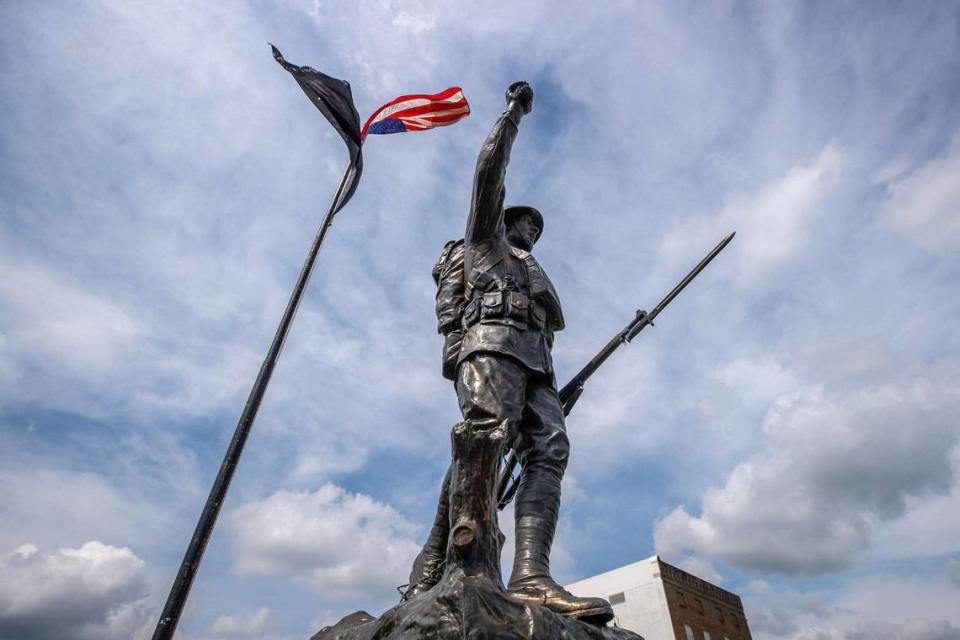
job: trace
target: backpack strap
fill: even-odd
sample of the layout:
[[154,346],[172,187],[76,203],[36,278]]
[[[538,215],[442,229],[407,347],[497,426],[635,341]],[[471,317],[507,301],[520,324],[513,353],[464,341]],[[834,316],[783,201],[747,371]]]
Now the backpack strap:
[[436,311],[438,322],[438,331],[445,335],[454,330],[460,326],[465,301],[463,265],[464,247],[463,239],[447,242],[433,270],[433,275],[437,286],[436,299]]
[[460,239],[446,242],[432,270],[432,275],[436,285],[439,285],[442,272],[451,253],[458,244],[463,244],[464,240]]

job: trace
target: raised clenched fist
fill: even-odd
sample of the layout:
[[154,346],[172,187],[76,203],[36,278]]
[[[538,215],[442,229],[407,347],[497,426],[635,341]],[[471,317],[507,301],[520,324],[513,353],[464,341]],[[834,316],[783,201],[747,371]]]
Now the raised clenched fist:
[[533,96],[533,90],[526,81],[518,81],[511,84],[506,91],[506,100],[508,105],[512,102],[516,101],[521,107],[525,115],[532,110]]

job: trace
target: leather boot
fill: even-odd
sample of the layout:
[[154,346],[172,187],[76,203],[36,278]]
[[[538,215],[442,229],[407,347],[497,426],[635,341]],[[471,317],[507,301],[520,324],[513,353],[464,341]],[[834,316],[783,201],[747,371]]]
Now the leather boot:
[[508,588],[508,594],[512,599],[528,604],[544,606],[556,613],[602,625],[612,619],[614,615],[611,605],[603,598],[583,598],[575,596],[558,585],[550,575],[549,556],[559,514],[561,471],[538,465],[525,469],[521,479],[516,501],[516,554],[512,573]]
[[444,573],[447,542],[449,534],[449,492],[450,474],[449,469],[443,481],[436,517],[427,541],[415,560],[410,576],[408,588],[402,593],[403,602],[429,590],[438,583]]

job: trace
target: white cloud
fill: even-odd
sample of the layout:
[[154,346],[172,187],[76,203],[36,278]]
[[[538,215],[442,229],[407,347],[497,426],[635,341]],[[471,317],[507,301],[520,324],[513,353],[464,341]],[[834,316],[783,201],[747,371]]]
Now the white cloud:
[[4,309],[5,350],[12,359],[14,351],[29,352],[33,358],[54,360],[59,367],[66,367],[77,373],[100,375],[120,364],[142,332],[137,322],[105,296],[97,296],[71,282],[66,274],[56,274],[40,266],[2,261],[0,265],[0,309]]
[[130,543],[147,541],[153,535],[143,531],[161,528],[165,523],[155,504],[143,502],[142,496],[132,499],[102,477],[96,474],[54,469],[19,469],[0,472],[0,495],[5,496],[0,506],[0,519],[6,523],[16,523],[16,527],[4,526],[0,532],[0,545],[6,547],[18,545],[30,540],[42,546],[66,545],[74,540],[109,537]]
[[737,232],[733,247],[729,252],[737,262],[737,282],[748,287],[771,282],[778,267],[810,246],[815,230],[830,220],[822,208],[827,197],[837,189],[847,163],[844,154],[838,146],[831,142],[821,149],[815,158],[798,163],[748,194],[732,195],[714,216],[699,217],[675,226],[660,244],[661,256],[671,265],[686,262],[732,230]]
[[670,557],[689,550],[704,557],[724,560],[743,568],[788,572],[823,572],[847,567],[870,543],[878,523],[902,516],[910,498],[946,493],[955,479],[950,457],[960,435],[957,429],[957,395],[919,382],[895,387],[867,388],[854,393],[830,392],[815,387],[778,399],[764,423],[765,447],[761,452],[736,466],[722,487],[709,489],[703,495],[701,514],[693,517],[681,506],[655,523],[656,549]]
[[753,581],[748,587],[748,593],[744,594],[744,607],[752,634],[758,638],[784,638],[791,637],[798,632],[805,622],[811,619],[823,621],[842,612],[831,602],[831,595],[815,591],[804,593],[790,589],[776,590],[764,581]]
[[752,634],[759,640],[778,638],[797,640],[867,640],[871,638],[923,640],[953,640],[960,637],[960,614],[955,606],[956,590],[943,579],[933,576],[902,575],[881,573],[865,577],[854,577],[835,587],[800,592],[790,589],[751,589],[744,596],[744,605]]
[[892,227],[928,250],[946,252],[954,251],[960,247],[960,139],[956,139],[945,156],[928,161],[909,174],[894,179],[886,185],[889,198],[884,207],[885,220]]
[[843,153],[831,143],[813,161],[794,167],[784,175],[749,198],[733,200],[724,207],[719,216],[732,229],[737,229],[737,254],[743,279],[753,280],[768,275],[769,270],[794,254],[807,243],[815,223],[823,220],[817,208],[831,188],[835,187],[844,165]]
[[238,507],[228,516],[236,547],[235,568],[239,575],[272,575],[288,577],[335,599],[362,597],[381,602],[396,595],[393,587],[405,583],[414,558],[420,548],[413,538],[420,530],[389,506],[362,494],[351,494],[332,484],[327,484],[314,492],[278,492],[267,498]]
[[839,629],[831,627],[815,627],[802,631],[794,636],[792,640],[960,640],[960,627],[955,626],[946,621],[912,620],[900,624],[880,623],[862,623],[847,629]]
[[756,360],[739,357],[711,373],[713,377],[723,384],[730,391],[742,397],[744,401],[750,404],[761,404],[768,407],[772,400],[782,394],[796,390],[801,383],[793,372],[785,368],[778,362],[768,357]]
[[27,640],[83,640],[128,639],[132,637],[143,637],[151,612],[144,599],[146,592],[143,562],[128,548],[118,548],[91,540],[78,548],[63,548],[51,553],[42,553],[35,545],[25,544],[0,559],[0,636]]
[[694,554],[691,554],[678,559],[674,564],[680,568],[692,574],[717,585],[722,585],[726,580],[717,570],[713,563]]
[[[221,406],[249,383],[235,374],[237,370],[254,369],[255,358],[245,348],[195,337],[181,339],[191,347],[183,352],[168,349],[170,327],[142,306],[131,310],[121,296],[98,290],[98,286],[79,281],[69,272],[52,269],[29,260],[17,262],[7,260],[0,264],[0,316],[4,321],[4,333],[0,348],[0,370],[12,379],[0,393],[0,402],[42,401],[57,408],[99,417],[119,402],[137,416],[144,412],[199,414]],[[86,392],[93,379],[104,389],[104,396],[95,400]],[[209,362],[219,363],[211,369]]]
[[873,183],[880,185],[890,182],[901,177],[913,168],[913,163],[907,158],[901,155],[885,162],[871,174],[870,178]]
[[[924,559],[960,552],[960,487],[960,483],[955,483],[951,491],[947,494],[920,499],[916,498],[909,500],[906,513],[901,517],[878,528],[870,555],[880,559],[903,558]],[[954,451],[953,470],[960,469],[960,451]]]
[[256,612],[247,616],[232,616],[226,615],[218,617],[210,629],[210,634],[219,637],[252,637],[261,638],[269,628],[270,618],[269,608],[263,607]]

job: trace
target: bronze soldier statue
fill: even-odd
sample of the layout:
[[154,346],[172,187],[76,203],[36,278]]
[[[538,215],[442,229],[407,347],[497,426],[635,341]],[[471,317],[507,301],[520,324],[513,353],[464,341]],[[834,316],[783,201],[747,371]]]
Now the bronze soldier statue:
[[[578,598],[565,590],[550,576],[549,555],[558,520],[562,477],[568,460],[569,445],[550,355],[555,332],[565,327],[560,301],[552,283],[530,251],[543,231],[543,217],[537,209],[527,206],[504,207],[504,175],[521,119],[532,109],[533,91],[526,82],[516,82],[507,89],[507,107],[484,142],[477,161],[471,205],[464,240],[447,244],[433,272],[438,283],[437,308],[440,330],[444,335],[444,375],[454,380],[463,419],[482,429],[507,421],[515,435],[513,447],[525,469],[516,496],[516,554],[507,593],[515,600],[545,606],[557,613],[603,624],[614,616],[609,603],[601,598]],[[443,483],[436,519],[428,540],[415,562],[405,599],[429,590],[441,578],[449,533],[449,471]]]

